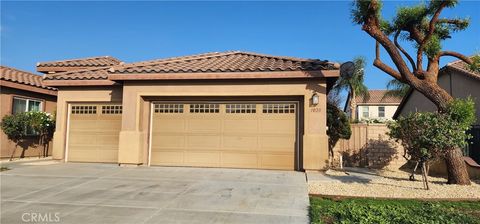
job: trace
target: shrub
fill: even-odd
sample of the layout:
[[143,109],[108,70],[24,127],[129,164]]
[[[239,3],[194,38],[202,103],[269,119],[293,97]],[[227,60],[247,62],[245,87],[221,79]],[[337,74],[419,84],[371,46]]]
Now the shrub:
[[327,128],[328,126],[327,134],[329,137],[329,150],[331,159],[333,159],[333,149],[335,145],[339,139],[349,139],[351,135],[351,129],[350,125],[349,120],[346,114],[335,105],[329,102],[327,104]]
[[14,155],[16,148],[25,141],[28,137],[32,137],[36,139],[39,145],[44,145],[44,156],[46,156],[46,150],[48,146],[49,141],[53,138],[53,133],[55,129],[55,121],[53,116],[48,113],[32,111],[32,112],[17,113],[12,115],[7,115],[3,117],[0,126],[3,131],[7,136],[9,140],[15,143],[15,147],[12,152],[10,160]]
[[390,130],[389,135],[404,146],[405,152],[411,159],[418,161],[427,161],[431,159],[443,156],[450,150],[460,147],[466,146],[468,139],[472,137],[467,132],[475,120],[475,113],[473,100],[470,97],[464,100],[458,98],[449,104],[447,112],[442,114],[435,112],[412,113],[404,117],[400,117],[396,122],[392,122],[388,124]]

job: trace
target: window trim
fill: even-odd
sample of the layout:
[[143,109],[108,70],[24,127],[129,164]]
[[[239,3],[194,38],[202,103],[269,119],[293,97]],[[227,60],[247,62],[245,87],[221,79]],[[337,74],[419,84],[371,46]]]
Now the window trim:
[[29,101],[35,101],[40,102],[40,107],[39,105],[40,110],[38,111],[44,112],[45,110],[45,100],[43,99],[33,98],[16,95],[14,95],[12,96],[11,107],[11,113],[9,114],[14,114],[14,107],[15,99],[25,100],[26,102],[26,111],[23,112],[29,112],[28,108],[29,106]]

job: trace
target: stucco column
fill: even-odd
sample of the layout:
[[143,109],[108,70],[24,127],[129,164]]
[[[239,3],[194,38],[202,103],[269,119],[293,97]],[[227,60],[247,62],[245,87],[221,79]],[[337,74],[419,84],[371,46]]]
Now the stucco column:
[[140,114],[141,106],[143,103],[143,99],[134,91],[130,90],[129,85],[124,85],[123,93],[122,114],[122,128],[119,134],[119,145],[118,160],[119,164],[141,164],[143,155],[144,133],[140,129]]
[[[304,121],[305,121],[303,141],[303,168],[306,170],[321,170],[326,168],[328,164],[328,137],[326,134],[326,83],[325,82],[318,84],[311,84],[307,85],[306,92],[304,96]],[[313,105],[311,98],[316,93],[319,98],[319,102],[317,105]]]
[[59,90],[57,98],[56,118],[56,122],[55,131],[53,136],[52,149],[52,158],[58,160],[64,159],[66,140],[66,122],[68,114],[68,106],[63,95]]

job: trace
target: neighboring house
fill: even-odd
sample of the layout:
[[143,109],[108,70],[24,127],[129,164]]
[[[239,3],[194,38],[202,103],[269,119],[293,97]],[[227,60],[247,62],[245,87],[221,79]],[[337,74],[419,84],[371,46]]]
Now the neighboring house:
[[[0,66],[0,81],[1,111],[0,118],[2,118],[6,115],[9,115],[21,112],[34,111],[44,111],[54,114],[56,107],[56,97],[57,93],[55,88],[48,87],[42,83],[42,76],[4,66]],[[43,154],[43,146],[31,146],[27,147],[26,145],[31,145],[33,138],[28,140],[16,150],[15,157],[19,157],[23,152],[25,156],[38,156]],[[0,158],[10,157],[15,145],[13,142],[9,141],[6,135],[1,130]],[[22,146],[25,150],[20,149]],[[49,154],[51,154],[51,150],[49,150]]]
[[[440,71],[438,79],[438,84],[451,95],[455,98],[465,98],[470,96],[474,99],[476,108],[476,115],[477,119],[471,131],[473,138],[470,142],[469,148],[465,150],[465,154],[471,157],[480,164],[480,73],[471,71],[467,68],[467,64],[461,61],[455,61],[444,66]],[[404,98],[401,103],[394,116],[395,119],[400,116],[404,116],[410,113],[418,111],[420,112],[425,111],[436,111],[437,107],[427,98],[417,91],[411,90]]]
[[[357,95],[355,99],[356,111],[355,119],[359,121],[364,121],[375,120],[382,121],[391,120],[400,103],[403,98],[392,96],[385,96],[388,90],[369,90],[369,97],[358,96]],[[350,96],[349,95],[345,106],[345,110],[349,115],[350,111]]]
[[[38,70],[47,73],[44,82],[59,89],[56,131],[54,137],[53,158],[70,162],[96,162],[143,165],[221,167],[296,170],[318,170],[327,167],[328,151],[326,128],[326,94],[339,75],[338,65],[327,61],[275,56],[235,51],[221,53],[217,52],[134,63],[121,63],[115,59],[114,65],[91,63],[81,60],[58,61],[51,63],[38,63]],[[84,68],[63,72],[65,68],[73,65]]]

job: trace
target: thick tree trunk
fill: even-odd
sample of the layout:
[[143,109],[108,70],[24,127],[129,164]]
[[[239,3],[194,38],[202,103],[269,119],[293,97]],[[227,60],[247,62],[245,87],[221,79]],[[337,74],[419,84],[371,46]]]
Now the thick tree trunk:
[[[445,156],[445,161],[447,166],[448,182],[449,184],[468,185],[470,184],[469,174],[465,163],[463,157],[461,150],[457,148],[458,149],[451,149]],[[439,113],[445,113],[448,105],[454,98],[450,95],[436,83],[424,82],[423,81],[423,85],[415,86],[414,87],[435,104],[438,108]]]
[[449,103],[453,100],[453,97],[436,83],[426,82],[423,82],[416,84],[411,83],[412,86],[430,100],[437,106],[440,113],[445,112]]
[[448,176],[448,184],[470,185],[471,184],[469,176],[465,162],[460,148],[456,148],[448,151],[446,155],[445,154],[445,159]]

